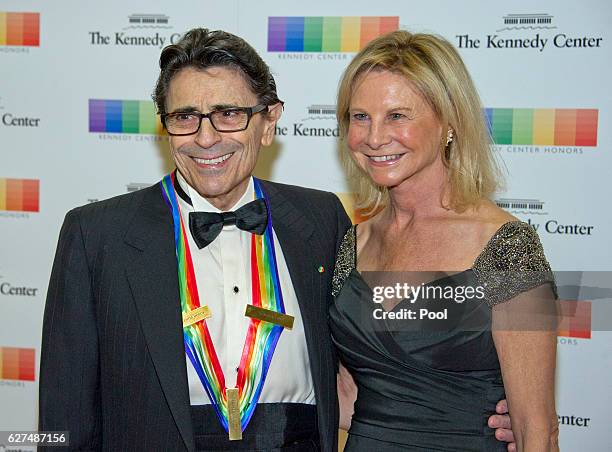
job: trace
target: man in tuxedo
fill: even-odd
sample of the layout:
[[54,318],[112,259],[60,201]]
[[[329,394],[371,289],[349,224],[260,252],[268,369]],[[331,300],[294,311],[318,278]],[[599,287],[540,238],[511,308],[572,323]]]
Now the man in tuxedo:
[[[330,193],[253,179],[252,175],[261,147],[271,144],[283,108],[267,65],[243,39],[225,32],[195,29],[161,53],[159,77],[154,98],[169,136],[170,147],[177,171],[150,188],[72,210],[67,214],[59,239],[45,308],[40,383],[40,430],[69,430],[71,449],[124,451],[133,450],[232,450],[334,451],[337,446],[338,409],[336,391],[337,365],[326,321],[335,253],[350,222],[338,199]],[[508,428],[508,417],[498,417],[493,419]],[[252,305],[254,311],[245,317],[246,305]]]

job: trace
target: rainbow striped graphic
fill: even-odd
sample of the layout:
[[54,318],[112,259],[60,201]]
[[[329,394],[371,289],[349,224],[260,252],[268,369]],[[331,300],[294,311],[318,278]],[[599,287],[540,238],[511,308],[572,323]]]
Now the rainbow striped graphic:
[[559,303],[561,314],[557,334],[558,336],[589,339],[591,338],[591,301],[572,301],[562,300],[557,303]]
[[371,40],[381,35],[399,29],[399,16],[367,17],[360,17],[346,16],[344,17],[269,17],[268,24],[268,52],[357,52]]
[[33,179],[18,179],[0,178],[0,211],[11,211],[34,212],[39,212],[39,188],[40,184],[39,180]]
[[89,132],[97,132],[135,134],[160,134],[165,133],[154,105],[153,101],[89,99]]
[[0,12],[0,45],[5,46],[29,46],[38,47],[40,43],[40,14],[29,12]]
[[35,349],[6,347],[0,347],[0,379],[28,381],[35,381]]
[[491,135],[495,144],[502,145],[539,145],[562,146],[579,146],[592,147],[597,146],[598,109],[529,109],[507,108],[486,108],[485,112]]

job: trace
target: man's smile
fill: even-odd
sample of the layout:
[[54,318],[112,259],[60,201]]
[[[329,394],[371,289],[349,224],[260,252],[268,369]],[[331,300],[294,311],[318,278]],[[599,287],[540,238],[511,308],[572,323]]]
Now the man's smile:
[[233,156],[235,152],[229,152],[231,153],[224,154],[220,156],[209,158],[205,158],[191,157],[196,163],[199,167],[213,167],[218,168],[222,166],[227,160]]

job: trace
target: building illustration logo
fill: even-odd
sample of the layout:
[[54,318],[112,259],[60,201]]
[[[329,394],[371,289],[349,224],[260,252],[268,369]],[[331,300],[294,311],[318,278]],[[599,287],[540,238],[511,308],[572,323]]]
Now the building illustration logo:
[[536,199],[521,199],[503,198],[495,199],[495,203],[501,208],[511,213],[520,214],[541,215],[545,215],[548,213],[544,211],[544,202]]
[[148,187],[152,185],[153,184],[147,183],[130,183],[126,185],[127,194],[128,193],[129,193],[137,191]]
[[504,27],[495,31],[499,32],[509,30],[542,29],[556,29],[557,27],[553,25],[553,16],[545,13],[539,14],[509,14],[502,17]]
[[169,25],[169,17],[165,15],[159,14],[133,14],[128,17],[129,25],[123,29],[155,28],[171,28]]
[[315,104],[307,107],[307,111],[309,118],[307,119],[328,119],[332,118],[335,119],[336,113],[336,105],[329,105]]

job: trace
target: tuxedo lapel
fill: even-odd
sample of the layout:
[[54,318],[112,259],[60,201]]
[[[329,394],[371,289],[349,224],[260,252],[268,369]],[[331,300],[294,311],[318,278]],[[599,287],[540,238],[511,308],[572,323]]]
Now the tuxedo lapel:
[[279,240],[297,298],[303,322],[316,399],[321,401],[322,381],[318,377],[321,373],[321,359],[320,322],[326,322],[324,302],[321,298],[323,288],[321,275],[317,270],[319,264],[315,256],[321,255],[319,242],[316,238],[314,225],[277,187],[262,180],[262,185],[269,199],[273,225],[274,230]]
[[177,266],[172,219],[170,211],[163,198],[159,184],[149,189],[125,237],[125,242],[129,247],[126,273],[136,306],[146,343],[166,399],[178,428],[188,450],[195,450],[186,371],[177,270]]

